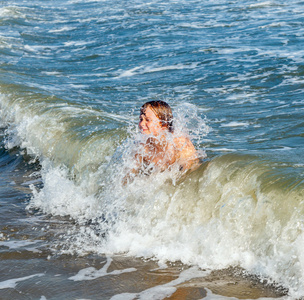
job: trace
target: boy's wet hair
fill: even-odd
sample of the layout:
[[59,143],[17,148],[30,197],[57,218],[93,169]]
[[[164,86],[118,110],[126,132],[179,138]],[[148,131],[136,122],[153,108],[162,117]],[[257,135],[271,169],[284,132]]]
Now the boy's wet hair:
[[161,122],[162,126],[167,128],[169,132],[173,133],[174,130],[173,125],[173,116],[171,108],[166,102],[159,100],[155,101],[150,101],[145,103],[141,108],[140,113],[144,114],[146,109],[149,107],[155,114]]

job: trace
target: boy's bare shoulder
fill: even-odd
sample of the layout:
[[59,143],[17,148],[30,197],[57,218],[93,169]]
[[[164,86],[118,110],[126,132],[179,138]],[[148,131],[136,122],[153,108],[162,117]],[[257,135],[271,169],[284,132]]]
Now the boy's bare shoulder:
[[184,136],[181,136],[174,138],[174,143],[177,147],[177,148],[181,149],[190,147],[190,148],[194,147],[192,143],[188,137]]

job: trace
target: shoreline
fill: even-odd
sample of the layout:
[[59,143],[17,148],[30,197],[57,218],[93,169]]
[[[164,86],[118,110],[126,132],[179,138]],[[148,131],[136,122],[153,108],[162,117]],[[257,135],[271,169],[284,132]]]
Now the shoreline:
[[[254,276],[244,276],[242,270],[235,268],[230,268],[222,270],[214,270],[204,277],[196,277],[198,272],[205,270],[194,271],[193,278],[182,275],[184,271],[191,271],[191,267],[178,263],[168,263],[167,267],[160,265],[155,261],[119,255],[107,257],[92,255],[81,257],[63,255],[50,257],[48,251],[31,255],[25,250],[23,255],[17,250],[15,254],[11,251],[5,255],[1,252],[3,272],[0,278],[0,299],[21,299],[25,294],[32,299],[53,299],[57,297],[64,299],[75,299],[83,297],[87,299],[121,299],[128,294],[128,299],[136,299],[143,297],[156,296],[152,299],[191,300],[202,299],[211,294],[220,296],[224,299],[232,297],[240,299],[279,298],[287,295],[287,290],[266,284]],[[2,288],[5,281],[15,282],[15,288]]]

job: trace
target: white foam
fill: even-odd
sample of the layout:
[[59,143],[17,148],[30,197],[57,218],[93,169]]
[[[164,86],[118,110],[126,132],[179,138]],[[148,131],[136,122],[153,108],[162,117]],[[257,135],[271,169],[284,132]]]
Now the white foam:
[[36,274],[19,278],[10,279],[5,281],[0,282],[0,289],[14,288],[16,287],[18,282],[24,281],[38,276],[39,277],[46,275],[42,273],[37,273],[39,274]]
[[76,185],[73,181],[68,178],[68,170],[63,167],[57,167],[53,168],[49,162],[45,161],[41,164],[43,165],[42,174],[42,179],[44,183],[43,189],[39,191],[32,185],[33,195],[32,199],[27,208],[38,207],[44,212],[62,216],[69,215],[77,219],[82,218],[88,218],[95,217],[99,207],[98,200],[92,195],[86,195],[86,194],[82,187]]
[[244,52],[255,51],[256,49],[256,48],[240,46],[240,47],[233,48],[235,47],[229,48],[223,48],[217,49],[217,52],[220,54],[225,54],[223,55],[229,54],[229,55],[237,53]]
[[48,75],[63,76],[62,73],[56,71],[52,72],[43,71],[43,72],[40,73],[43,74]]
[[133,299],[152,300],[161,300],[171,296],[177,289],[176,286],[180,284],[188,281],[194,278],[204,277],[210,274],[210,271],[205,271],[199,270],[196,266],[188,269],[181,272],[178,278],[169,282],[165,284],[156,286],[143,291],[139,293],[125,293],[116,295],[111,298],[111,300]]
[[55,50],[59,48],[59,46],[51,46],[53,45],[45,46],[40,46],[38,45],[34,46],[24,45],[24,49],[27,51],[35,53],[50,49],[53,50]]
[[49,30],[50,33],[55,33],[62,32],[71,31],[76,29],[76,27],[67,26],[63,26],[63,27],[57,29]]
[[69,84],[68,86],[73,89],[84,89],[90,87],[88,85],[80,84]]
[[139,66],[126,71],[124,71],[117,77],[119,78],[126,77],[130,77],[135,75],[137,70],[143,69],[141,68],[143,67]]
[[[9,241],[0,241],[0,246],[8,247],[10,249],[22,249],[33,252],[37,253],[41,252],[38,248],[37,250],[37,246],[42,246],[41,241],[37,241],[21,240],[11,241],[11,240]],[[28,247],[32,245],[36,245],[36,247]]]
[[294,77],[290,77],[284,78],[284,80],[277,86],[285,86],[300,85],[304,84],[304,79],[302,77],[292,76]]
[[75,281],[93,280],[97,278],[112,275],[119,275],[125,273],[133,272],[137,270],[135,268],[131,268],[120,270],[115,270],[111,272],[107,271],[112,262],[112,260],[109,256],[104,266],[102,268],[98,270],[93,267],[89,267],[81,270],[75,275],[68,278],[69,279]]
[[272,1],[264,1],[266,2],[261,2],[253,4],[250,4],[249,7],[252,8],[258,8],[269,7],[274,5],[274,2]]
[[289,59],[296,62],[297,63],[302,63],[304,60],[304,50],[292,50],[286,51],[288,50],[282,50],[278,48],[270,50],[262,49],[258,49],[258,52],[259,56],[263,56],[274,57],[284,58]]
[[291,147],[286,146],[282,146],[278,148],[274,148],[268,151],[276,152],[277,151],[288,151],[294,149]]
[[[76,46],[84,46],[88,44],[89,44],[89,42],[86,41],[68,41],[70,42],[65,42],[64,45],[65,47]],[[91,41],[90,44],[91,43],[92,43]]]
[[219,148],[209,148],[208,151],[215,152],[235,152],[238,150],[230,148],[225,148],[221,147]]
[[185,64],[179,63],[180,64],[165,66],[158,66],[154,65],[150,66],[138,66],[131,69],[129,70],[123,71],[115,78],[131,77],[136,75],[149,73],[158,72],[168,71],[173,70],[192,69],[196,68],[198,64],[198,63]]
[[144,69],[144,73],[161,72],[161,71],[176,70],[188,69],[192,69],[196,68],[199,63],[198,62],[194,62],[189,64],[184,64],[180,63],[175,65],[159,67],[155,67],[151,66],[152,67],[147,67]]
[[0,15],[3,19],[10,18],[26,18],[26,15],[21,12],[23,8],[24,7],[18,6],[9,6],[5,7],[2,7],[0,10]]
[[187,28],[200,29],[204,28],[207,26],[203,23],[196,22],[193,22],[189,23],[182,23],[178,25],[181,27]]
[[245,122],[233,121],[225,124],[221,124],[221,127],[248,127],[250,124],[247,122]]
[[265,25],[258,27],[262,29],[266,28],[277,27],[290,27],[290,25],[286,22],[282,21],[280,22],[275,22]]

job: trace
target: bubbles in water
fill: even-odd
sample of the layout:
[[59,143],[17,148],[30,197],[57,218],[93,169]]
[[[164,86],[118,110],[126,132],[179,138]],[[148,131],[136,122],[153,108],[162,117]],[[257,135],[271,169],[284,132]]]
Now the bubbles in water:
[[191,138],[198,147],[200,147],[204,137],[209,133],[209,128],[206,123],[206,117],[201,115],[198,110],[198,109],[195,105],[188,103],[182,103],[176,107],[174,111],[175,117],[174,116],[175,122],[175,127],[177,132],[189,134]]

